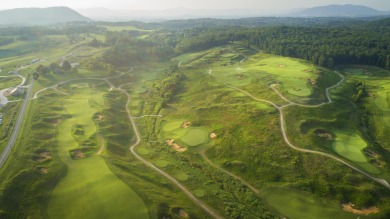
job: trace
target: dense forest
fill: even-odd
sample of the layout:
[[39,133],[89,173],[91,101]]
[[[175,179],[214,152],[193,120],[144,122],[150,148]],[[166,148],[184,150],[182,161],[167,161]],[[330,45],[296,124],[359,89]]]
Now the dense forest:
[[[224,45],[228,43],[238,43],[270,53],[285,56],[305,59],[317,65],[331,67],[335,65],[348,64],[360,64],[376,66],[389,69],[390,65],[390,19],[385,19],[358,24],[347,19],[344,24],[353,24],[350,28],[343,25],[332,27],[327,22],[327,25],[313,25],[306,27],[296,26],[276,25],[269,27],[256,27],[252,28],[244,27],[205,27],[179,30],[175,31],[164,29],[155,32],[151,38],[146,40],[134,40],[126,45],[133,47],[138,44],[144,49],[146,45],[150,47],[148,54],[163,58],[189,52],[206,49],[217,46]],[[130,58],[129,54],[126,55],[124,44],[117,40],[118,45],[115,52],[111,51],[111,60],[121,60]],[[110,45],[114,44],[111,35],[108,39]],[[129,38],[129,34],[122,33],[124,39]],[[201,23],[207,22],[200,19],[195,22]],[[188,20],[189,26],[196,20]],[[181,27],[184,21],[180,21],[177,25]],[[341,21],[331,19],[331,21],[342,23]],[[227,20],[227,25],[232,21]],[[170,22],[170,26],[174,25]],[[114,36],[118,39],[118,35]]]

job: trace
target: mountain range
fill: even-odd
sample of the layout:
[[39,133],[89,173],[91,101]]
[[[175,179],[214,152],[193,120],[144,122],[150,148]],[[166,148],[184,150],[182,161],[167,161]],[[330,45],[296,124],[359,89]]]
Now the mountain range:
[[51,7],[49,8],[23,8],[4,10],[0,11],[0,26],[15,25],[21,26],[22,25],[26,26],[39,25],[45,25],[59,23],[63,23],[77,21],[92,21],[91,19],[84,16],[72,9],[67,7]]
[[356,5],[347,4],[345,5],[332,5],[315,7],[301,10],[290,14],[290,16],[307,17],[358,17],[379,16],[388,15],[389,13],[390,12],[380,11],[366,6]]
[[205,9],[207,10],[178,8],[173,9],[156,11],[140,10],[114,10],[103,8],[80,9],[76,11],[70,8],[66,7],[34,8],[23,8],[4,10],[0,10],[0,26],[21,25],[29,26],[34,25],[44,25],[77,21],[128,21],[132,20],[151,21],[199,18],[216,18],[231,19],[257,17],[367,17],[390,16],[390,12],[381,11],[364,6],[356,5],[330,5],[304,9],[296,9],[288,11],[274,11],[255,9],[239,9],[223,10]]
[[78,12],[95,20],[112,21],[137,20],[175,19],[206,18],[234,18],[257,17],[273,16],[280,17],[356,17],[381,16],[390,15],[390,12],[381,11],[364,6],[347,4],[349,5],[334,5],[322,6],[304,9],[295,9],[287,11],[251,9],[231,9],[217,10],[211,9],[203,10],[195,9],[177,8],[173,9],[156,11],[140,10],[113,10],[102,8],[79,9]]

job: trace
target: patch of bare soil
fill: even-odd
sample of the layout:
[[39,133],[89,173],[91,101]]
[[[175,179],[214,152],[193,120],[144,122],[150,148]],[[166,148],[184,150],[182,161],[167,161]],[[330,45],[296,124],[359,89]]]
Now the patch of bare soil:
[[51,159],[52,157],[49,152],[48,152],[44,151],[46,152],[42,152],[39,154],[39,158],[35,160],[40,163],[41,163]]
[[41,173],[47,174],[49,172],[49,168],[40,168]]
[[176,143],[174,143],[175,139],[170,139],[172,140],[166,140],[166,143],[170,146],[175,150],[178,152],[183,152],[187,150],[187,148]]
[[186,121],[182,123],[180,127],[183,128],[189,128],[191,124],[191,122],[190,121]]
[[355,209],[353,204],[351,203],[347,203],[349,204],[342,204],[343,209],[344,211],[354,213],[352,214],[364,215],[366,216],[370,214],[375,214],[379,212],[379,210],[378,208],[374,206],[368,208],[360,209],[362,210]]
[[7,97],[11,95],[11,91],[13,91],[11,89],[7,89],[7,90],[3,92],[3,96]]
[[319,129],[318,128],[315,132],[315,133],[318,137],[325,138],[328,140],[333,140],[333,136],[325,130]]
[[96,120],[97,121],[99,122],[104,121],[104,116],[102,115],[97,115]]
[[85,154],[79,149],[75,150],[72,152],[72,154],[74,159],[81,159],[85,158]]
[[188,218],[189,217],[187,213],[187,212],[182,209],[180,209],[179,212],[179,216],[183,218]]
[[281,68],[285,68],[287,66],[284,64],[279,64],[278,67]]
[[304,72],[312,72],[312,70],[311,69],[308,69],[304,70]]
[[238,80],[243,80],[247,78],[247,76],[243,74],[238,74],[236,75],[235,75]]
[[215,133],[211,133],[210,136],[211,139],[213,139],[217,138],[217,134]]
[[307,79],[309,83],[313,86],[316,85],[317,81],[314,79],[308,78],[310,79]]

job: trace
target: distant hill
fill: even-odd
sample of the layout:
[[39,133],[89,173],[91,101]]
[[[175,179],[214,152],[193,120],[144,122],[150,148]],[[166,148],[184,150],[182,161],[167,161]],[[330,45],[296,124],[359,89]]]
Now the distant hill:
[[67,7],[51,7],[49,8],[20,8],[16,9],[4,10],[0,11],[0,26],[15,25],[24,25],[28,26],[39,25],[46,25],[50,24],[70,22],[77,21],[92,21],[92,20]]
[[354,5],[348,4],[346,5],[332,5],[315,7],[301,10],[290,14],[290,16],[305,17],[359,17],[376,16],[380,16],[385,15],[390,13],[382,11],[380,11],[369,7],[358,5]]
[[105,8],[88,8],[86,9],[76,9],[79,13],[98,21],[123,21],[136,20],[157,21],[161,20],[184,19],[209,18],[221,18],[225,19],[242,18],[249,17],[270,16],[274,16],[280,13],[280,11],[275,11],[255,9],[198,9],[176,8],[169,9],[163,10],[126,10],[113,10]]

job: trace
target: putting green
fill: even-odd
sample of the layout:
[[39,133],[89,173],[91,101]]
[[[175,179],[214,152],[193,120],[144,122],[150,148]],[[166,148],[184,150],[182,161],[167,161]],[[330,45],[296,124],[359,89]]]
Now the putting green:
[[88,157],[80,160],[72,160],[69,154],[69,150],[80,147],[71,134],[72,126],[79,125],[83,127],[85,137],[88,138],[94,135],[97,130],[92,118],[98,110],[90,106],[91,98],[95,102],[104,104],[103,93],[90,91],[86,89],[70,98],[63,100],[63,105],[72,117],[64,121],[58,128],[58,145],[56,146],[59,158],[67,165],[67,174],[54,189],[48,204],[47,212],[50,218],[149,218],[148,210],[140,197],[130,188],[113,174],[107,166],[103,158],[99,156]]
[[205,194],[204,190],[194,190],[193,192],[196,197],[201,198],[205,196]]
[[137,150],[139,154],[144,155],[148,155],[150,153],[148,149],[142,148],[138,148],[138,150]]
[[182,172],[175,174],[175,178],[179,180],[180,181],[187,181],[189,178],[188,174],[184,173],[185,172]]
[[308,218],[325,219],[331,218],[334,219],[354,219],[357,217],[350,213],[344,212],[338,204],[328,203],[320,199],[315,198],[314,196],[308,193],[277,188],[272,188],[263,188],[260,195],[265,201],[277,211],[287,218],[296,219]]
[[157,160],[156,162],[155,160],[155,165],[159,167],[162,167],[163,168],[168,166],[169,164],[169,162],[165,160]]
[[335,142],[333,144],[333,150],[340,155],[352,161],[363,163],[367,162],[367,158],[365,156],[362,151],[367,145],[365,141],[358,135],[351,132],[351,133],[347,132],[337,131],[336,134],[335,138]]
[[207,142],[209,138],[208,137],[208,132],[202,128],[189,128],[185,135],[179,139],[187,145],[192,146],[196,146]]

